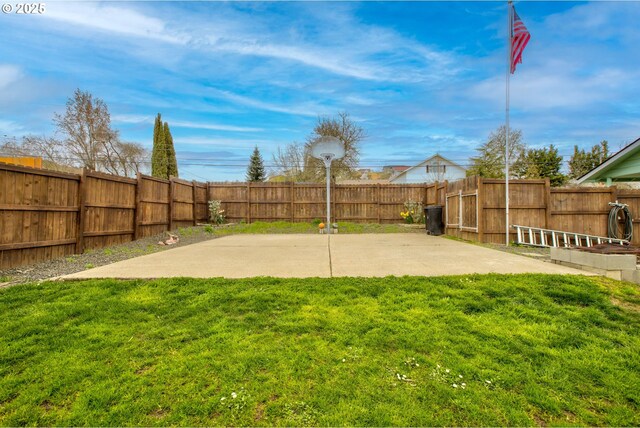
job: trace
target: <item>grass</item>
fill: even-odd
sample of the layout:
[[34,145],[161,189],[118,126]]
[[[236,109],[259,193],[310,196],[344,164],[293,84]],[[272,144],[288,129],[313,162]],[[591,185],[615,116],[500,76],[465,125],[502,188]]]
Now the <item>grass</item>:
[[200,280],[179,278],[150,281],[102,280],[21,285],[0,291],[0,425],[85,425],[267,425],[290,426],[313,425],[421,426],[444,425],[592,425],[640,426],[640,291],[636,285],[580,276],[510,275],[378,278]]
[[[206,232],[216,235],[245,234],[269,234],[310,233],[318,233],[318,225],[313,223],[291,222],[261,222],[259,221],[248,224],[244,223],[232,224],[219,227],[213,227],[205,229]],[[360,233],[401,233],[424,232],[424,226],[410,227],[399,224],[384,224],[364,223],[338,222],[338,229],[339,233],[355,234]]]

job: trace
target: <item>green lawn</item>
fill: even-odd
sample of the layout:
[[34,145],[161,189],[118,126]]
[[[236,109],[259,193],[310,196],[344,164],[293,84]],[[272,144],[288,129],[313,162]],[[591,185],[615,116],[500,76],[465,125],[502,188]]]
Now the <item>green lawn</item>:
[[[270,222],[237,223],[217,227],[209,226],[209,233],[217,235],[240,234],[277,234],[281,233],[285,234],[296,233],[318,233],[318,224],[321,220],[316,220],[316,222],[286,222],[282,221]],[[350,234],[367,233],[425,233],[425,225],[388,224],[366,223],[338,222],[338,232]],[[178,230],[178,232],[189,230],[188,228]]]
[[185,279],[146,281],[102,280],[21,285],[0,290],[0,425],[290,425],[422,425],[593,425],[640,426],[640,291],[636,285],[581,276],[488,275],[484,276],[383,278],[199,280]]

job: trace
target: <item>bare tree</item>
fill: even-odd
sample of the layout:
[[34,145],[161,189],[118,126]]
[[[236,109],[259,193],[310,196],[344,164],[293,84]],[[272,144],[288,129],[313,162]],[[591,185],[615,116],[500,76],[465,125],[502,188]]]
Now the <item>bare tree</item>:
[[67,100],[65,113],[61,115],[56,113],[54,119],[58,133],[62,136],[66,151],[78,166],[94,170],[98,170],[101,155],[104,151],[109,140],[117,138],[116,132],[111,129],[110,116],[106,105],[103,100],[93,97],[90,93],[77,89],[72,97]]
[[299,143],[293,142],[285,147],[284,149],[278,147],[277,151],[273,156],[273,160],[276,170],[275,175],[280,175],[284,176],[286,181],[305,181],[305,146]]
[[54,114],[54,122],[57,126],[57,132],[62,136],[61,140],[49,137],[29,135],[24,137],[19,141],[14,137],[4,139],[0,145],[0,153],[12,156],[22,156],[41,157],[45,168],[63,171],[67,171],[72,167],[101,171],[117,175],[132,176],[139,172],[147,161],[148,154],[142,145],[136,143],[122,142],[117,131],[111,128],[109,111],[103,100],[94,97],[89,93],[77,89],[72,97],[67,100],[65,114]]
[[[505,157],[506,135],[506,128],[503,124],[495,131],[490,134],[488,140],[481,146],[477,149],[478,155],[475,157],[471,157],[471,165],[467,170],[467,176],[477,175],[482,177],[493,178],[504,178],[505,174]],[[515,129],[510,130],[509,147],[509,163],[511,167],[511,172],[514,177],[521,177],[524,173],[526,166],[524,160],[527,148],[526,144],[522,140],[522,131]]]
[[325,168],[323,162],[311,156],[311,146],[322,137],[336,137],[345,145],[345,157],[339,160],[334,161],[332,165],[333,178],[354,178],[358,176],[356,169],[359,161],[359,144],[366,136],[364,130],[351,119],[348,113],[342,112],[335,117],[320,117],[311,133],[304,144],[294,142],[288,145],[283,149],[279,148],[273,156],[273,162],[276,168],[276,175],[283,175],[287,181],[299,181],[317,182],[325,179]]
[[104,145],[103,152],[100,156],[98,165],[100,170],[116,175],[129,176],[133,176],[142,171],[142,167],[149,155],[142,145],[137,143],[123,142],[118,139],[116,134],[115,138],[111,138],[106,141]]
[[360,150],[359,146],[360,142],[366,138],[366,134],[362,127],[361,127],[352,120],[347,112],[341,112],[335,117],[320,117],[312,133],[307,139],[305,146],[305,173],[314,181],[319,181],[324,179],[325,170],[323,162],[310,156],[310,150],[312,145],[322,137],[336,137],[344,144],[345,150],[345,156],[341,159],[334,161],[332,165],[332,169],[335,178],[354,178],[358,175],[356,169],[358,165],[359,161]]
[[62,142],[51,137],[43,136],[28,135],[19,140],[14,137],[9,138],[5,138],[0,147],[0,153],[5,155],[17,157],[39,157],[43,159],[43,166],[48,169],[63,171],[68,171],[68,167],[64,166],[69,164],[69,160],[66,156]]

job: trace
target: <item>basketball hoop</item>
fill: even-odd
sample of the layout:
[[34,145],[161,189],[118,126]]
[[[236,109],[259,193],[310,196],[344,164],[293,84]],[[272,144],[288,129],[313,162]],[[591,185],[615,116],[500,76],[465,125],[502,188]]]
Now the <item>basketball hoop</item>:
[[345,149],[343,143],[338,138],[332,137],[322,137],[311,145],[311,155],[316,158],[322,160],[326,169],[326,183],[327,205],[327,228],[327,232],[331,234],[331,223],[330,219],[331,215],[330,210],[330,171],[332,160],[340,159],[345,156]]

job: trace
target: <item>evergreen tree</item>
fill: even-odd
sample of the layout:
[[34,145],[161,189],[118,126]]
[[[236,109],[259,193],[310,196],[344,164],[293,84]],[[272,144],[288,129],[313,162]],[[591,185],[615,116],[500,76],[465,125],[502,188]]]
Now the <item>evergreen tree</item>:
[[562,186],[566,181],[567,177],[560,172],[562,165],[562,156],[559,155],[556,147],[551,144],[548,148],[534,149],[528,149],[523,161],[524,170],[522,176],[526,178],[534,179],[549,178],[552,186]]
[[152,169],[151,174],[152,176],[165,179],[168,178],[168,165],[167,152],[165,140],[164,129],[160,113],[158,113],[155,122],[153,139],[152,160]]
[[[477,157],[471,157],[471,165],[467,172],[467,176],[477,175],[482,177],[491,178],[505,178],[505,157],[506,135],[506,127],[503,125],[489,135],[488,141],[477,149],[478,153]],[[526,152],[526,146],[522,141],[522,131],[511,129],[510,132],[509,145],[510,177],[513,178],[521,176],[524,159]]]
[[603,162],[609,157],[608,143],[605,139],[599,143],[593,146],[590,152],[586,152],[584,149],[580,149],[576,146],[574,146],[574,152],[569,162],[569,176],[572,178],[578,178],[585,174]]
[[250,162],[247,171],[246,180],[249,182],[261,182],[265,181],[266,177],[265,169],[262,157],[257,146],[256,146],[250,158]]
[[172,135],[170,131],[168,123],[164,121],[164,133],[166,149],[167,163],[167,176],[169,177],[173,176],[178,178],[178,168],[175,150]]

